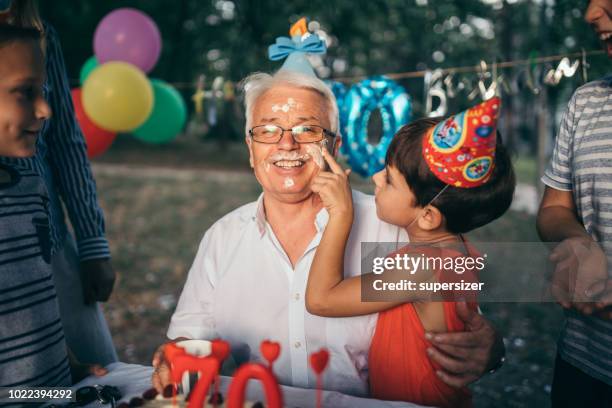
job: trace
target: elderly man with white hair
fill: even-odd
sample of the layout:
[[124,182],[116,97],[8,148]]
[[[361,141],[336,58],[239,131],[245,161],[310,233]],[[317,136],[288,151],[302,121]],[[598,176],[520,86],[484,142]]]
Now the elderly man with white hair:
[[[245,140],[249,150],[251,166],[263,192],[258,199],[227,214],[208,229],[201,242],[167,333],[170,340],[222,338],[230,343],[233,357],[237,364],[249,361],[265,361],[260,352],[260,342],[268,339],[279,342],[282,350],[273,368],[281,384],[310,388],[316,387],[316,379],[309,367],[308,356],[324,347],[330,352],[330,364],[324,377],[323,388],[366,397],[368,390],[368,351],[378,315],[343,318],[324,318],[307,313],[304,298],[309,268],[329,217],[318,196],[311,191],[311,181],[325,167],[320,148],[327,148],[335,155],[341,142],[338,132],[338,112],[335,98],[327,86],[318,78],[282,69],[273,75],[257,73],[244,80],[247,123]],[[481,315],[470,313],[465,310],[466,332],[436,334],[432,339],[431,357],[442,366],[441,378],[453,386],[464,386],[499,364],[503,354],[503,344],[493,328]],[[404,231],[377,219],[374,197],[354,190],[355,219],[345,254],[346,273],[360,272],[360,242],[408,241]],[[159,391],[169,382],[168,367],[164,361],[162,345],[154,357],[153,383]]]

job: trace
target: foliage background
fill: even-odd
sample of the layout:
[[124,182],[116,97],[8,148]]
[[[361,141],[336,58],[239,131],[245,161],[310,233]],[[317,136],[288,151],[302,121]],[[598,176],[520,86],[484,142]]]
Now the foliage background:
[[[105,14],[119,7],[135,7],[151,15],[160,28],[163,39],[162,56],[150,75],[178,84],[187,101],[193,91],[192,85],[200,74],[206,75],[208,88],[216,75],[236,82],[251,72],[276,70],[279,64],[267,60],[267,48],[278,36],[287,35],[289,26],[301,16],[308,16],[328,39],[328,52],[316,70],[322,78],[369,76],[379,74],[461,66],[476,66],[482,59],[488,62],[527,59],[531,56],[553,55],[600,49],[599,41],[582,19],[587,2],[583,0],[297,0],[290,1],[270,0],[132,0],[72,1],[41,1],[42,15],[59,29],[71,78],[77,78],[80,67],[93,52],[92,41],[96,25]],[[537,149],[535,106],[540,98],[524,89],[516,95],[505,95],[504,102],[508,119],[503,128],[506,141],[514,150],[533,156]],[[555,127],[570,92],[583,82],[579,74],[562,81],[559,87],[549,87],[546,104],[550,118],[545,135],[541,135],[545,150],[549,152]],[[415,118],[423,115],[423,79],[399,80],[412,96],[415,106]],[[608,68],[606,56],[599,55],[589,59],[591,79],[602,76]],[[470,106],[465,94],[449,101],[449,113]],[[213,136],[233,140],[240,139],[240,126],[236,125],[223,134]],[[540,80],[546,69],[557,67],[555,63],[533,68]],[[521,67],[503,71],[508,79],[518,77]],[[222,119],[236,123],[242,120],[239,111]],[[471,80],[475,78],[473,74],[465,76]]]

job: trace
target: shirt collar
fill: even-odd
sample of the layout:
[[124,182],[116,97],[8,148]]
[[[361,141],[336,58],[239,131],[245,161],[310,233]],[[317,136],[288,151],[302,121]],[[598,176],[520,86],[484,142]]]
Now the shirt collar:
[[266,227],[266,223],[264,203],[263,196],[265,194],[261,193],[257,200],[255,208],[255,212],[252,217],[252,219],[256,224],[261,237],[265,233]]
[[[263,201],[264,193],[261,193],[256,202],[255,211],[251,218],[256,224],[261,237],[266,231],[266,225],[267,221],[265,216],[264,199]],[[318,233],[321,233],[327,225],[329,219],[329,215],[326,209],[322,208],[317,214],[314,223]]]
[[317,214],[316,216],[315,223],[316,228],[318,233],[322,232],[325,228],[327,224],[329,219],[329,215],[328,211],[324,208],[322,208]]

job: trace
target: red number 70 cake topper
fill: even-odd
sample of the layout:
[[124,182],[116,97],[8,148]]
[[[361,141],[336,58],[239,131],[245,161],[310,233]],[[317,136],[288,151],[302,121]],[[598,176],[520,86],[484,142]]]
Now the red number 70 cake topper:
[[[164,352],[171,369],[171,380],[175,385],[180,383],[184,374],[190,372],[197,372],[200,377],[189,397],[188,408],[200,408],[204,407],[206,397],[213,381],[217,389],[219,384],[218,377],[221,365],[230,353],[230,347],[227,342],[220,340],[213,340],[211,347],[211,355],[199,357],[188,354],[185,349],[174,343],[166,345]],[[229,386],[227,408],[240,408],[244,407],[246,387],[249,379],[257,379],[262,382],[267,402],[268,408],[283,408],[283,402],[282,393],[272,370],[273,364],[280,354],[281,349],[279,343],[266,340],[261,343],[260,350],[263,356],[267,361],[269,366],[257,363],[250,363],[244,364],[238,368]],[[310,355],[310,364],[317,377],[317,407],[322,407],[322,375],[328,364],[329,358],[329,353],[325,348]],[[176,387],[173,387],[173,405],[176,405]],[[216,399],[211,402],[216,406]]]
[[[196,372],[200,374],[200,378],[191,393],[188,404],[188,408],[204,408],[205,399],[213,381],[218,375],[221,363],[229,355],[229,344],[223,341],[217,340],[213,342],[211,355],[203,357],[190,356],[181,346],[174,344],[167,345],[164,350],[165,356],[171,367],[171,379],[174,384],[179,384],[185,372]],[[281,391],[272,370],[259,363],[247,363],[239,367],[235,374],[229,387],[227,408],[243,408],[245,400],[245,393],[248,380],[252,378],[260,380],[263,384],[267,402],[268,408],[283,408],[283,401]],[[279,354],[269,360],[270,366]],[[173,397],[175,397],[176,389],[175,386]]]

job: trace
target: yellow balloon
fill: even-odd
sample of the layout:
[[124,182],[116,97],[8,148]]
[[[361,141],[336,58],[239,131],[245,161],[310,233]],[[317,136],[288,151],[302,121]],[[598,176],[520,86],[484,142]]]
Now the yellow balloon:
[[91,72],[82,87],[82,101],[84,109],[89,118],[97,125],[109,131],[122,132],[133,130],[143,124],[151,114],[154,103],[154,93],[150,82],[144,74],[136,67],[125,62],[113,61],[101,65]]

